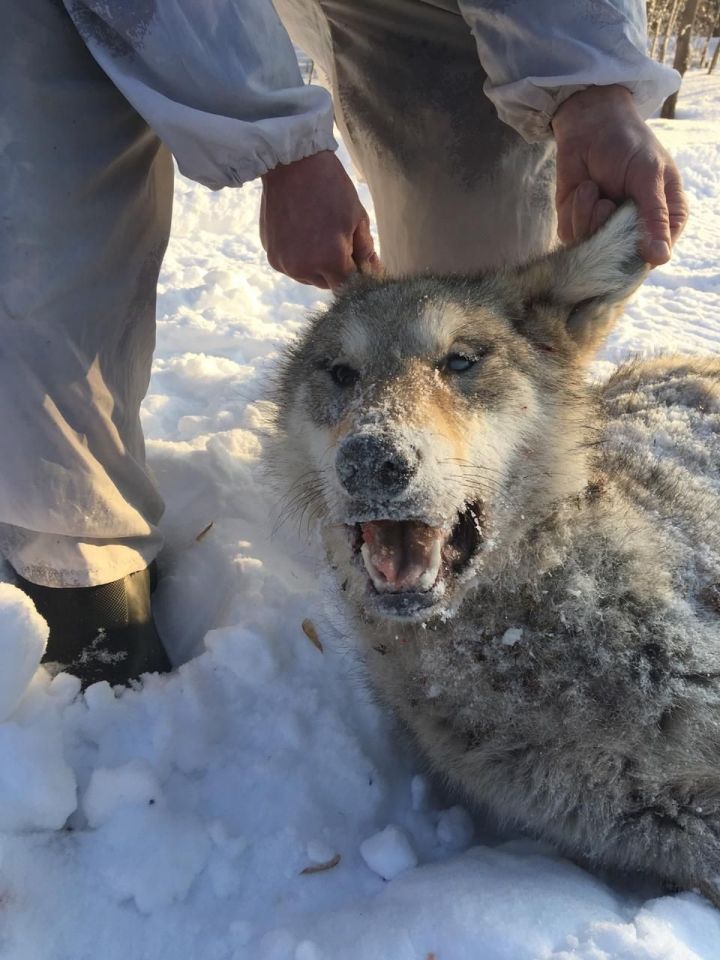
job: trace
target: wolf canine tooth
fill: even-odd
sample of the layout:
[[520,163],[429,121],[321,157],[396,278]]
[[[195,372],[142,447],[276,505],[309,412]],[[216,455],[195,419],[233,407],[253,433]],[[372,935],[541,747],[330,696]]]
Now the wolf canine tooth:
[[370,552],[370,548],[368,544],[364,542],[361,547],[360,552],[366,569],[375,587],[378,591],[391,590],[391,586],[383,575],[377,570],[372,562]]
[[435,584],[440,568],[442,557],[442,546],[440,540],[436,538],[433,542],[431,549],[430,561],[427,567],[418,580],[418,587],[422,590],[428,590]]

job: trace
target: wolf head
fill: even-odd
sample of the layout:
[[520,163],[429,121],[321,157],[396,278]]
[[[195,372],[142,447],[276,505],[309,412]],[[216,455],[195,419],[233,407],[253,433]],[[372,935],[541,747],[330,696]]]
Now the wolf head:
[[625,206],[591,239],[526,265],[468,278],[360,279],[313,321],[286,361],[279,380],[277,428],[270,448],[270,463],[281,484],[287,514],[298,514],[321,531],[329,561],[349,598],[369,617],[420,620],[451,615],[494,553],[501,551],[558,499],[580,492],[586,482],[589,439],[584,367],[629,297],[648,271],[638,252],[640,236],[635,207]]

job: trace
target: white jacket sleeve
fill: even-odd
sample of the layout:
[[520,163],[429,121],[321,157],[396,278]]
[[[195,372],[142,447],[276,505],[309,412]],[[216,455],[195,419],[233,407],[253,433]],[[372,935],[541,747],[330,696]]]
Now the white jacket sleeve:
[[500,118],[514,128],[529,142],[551,138],[550,120],[561,103],[575,92],[591,85],[622,84],[632,92],[640,114],[646,118],[655,112],[667,96],[679,89],[680,77],[675,71],[651,59],[646,53],[645,0],[463,0],[459,0],[461,12],[474,34],[481,62],[488,77],[484,90],[494,104]]
[[64,0],[66,8],[93,56],[121,92],[172,151],[183,174],[210,187],[238,186],[274,168],[327,149],[335,149],[331,98],[323,88],[303,85],[292,46],[269,0]]

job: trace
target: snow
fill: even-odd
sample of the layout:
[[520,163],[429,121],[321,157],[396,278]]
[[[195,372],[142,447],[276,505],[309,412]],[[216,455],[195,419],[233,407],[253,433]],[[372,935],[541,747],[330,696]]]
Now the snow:
[[36,610],[30,598],[14,585],[0,582],[0,655],[4,669],[0,675],[0,722],[8,718],[19,704],[42,658],[48,638],[47,624]]
[[13,834],[28,831],[61,829],[76,807],[76,783],[73,771],[65,761],[63,740],[57,725],[57,712],[51,707],[33,722],[26,725],[21,722],[8,721],[0,725],[0,832]]
[[150,806],[151,800],[143,804],[123,804],[93,835],[93,856],[100,878],[105,882],[108,894],[120,904],[131,897],[141,913],[153,913],[185,899],[193,882],[208,864],[211,850],[211,841],[205,824],[196,816],[180,814],[159,806]]
[[406,834],[400,829],[393,825],[388,825],[385,829],[364,840],[360,845],[360,853],[368,867],[385,880],[391,880],[418,864],[418,859]]
[[92,771],[89,782],[82,801],[82,808],[89,827],[97,827],[110,820],[118,809],[125,806],[136,806],[153,805],[159,802],[162,796],[161,786],[151,766],[144,760],[133,760],[125,764],[112,768],[99,767]]
[[500,639],[500,642],[504,645],[509,646],[513,646],[522,640],[522,628],[513,627],[506,630]]
[[[2,960],[163,960],[183,955],[203,960],[565,960],[719,960],[720,914],[693,892],[669,894],[646,879],[599,875],[564,860],[547,844],[501,833],[478,814],[473,816],[427,777],[424,766],[368,693],[321,600],[321,580],[314,551],[286,526],[273,533],[277,511],[259,466],[267,390],[278,355],[303,324],[305,311],[326,302],[326,295],[271,273],[256,239],[257,187],[215,194],[178,179],[174,231],[160,286],[158,350],[144,416],[149,458],[167,502],[158,619],[177,670],[124,692],[99,683],[80,696],[74,678],[33,673],[45,642],[44,626],[14,587],[0,583],[0,953]],[[680,161],[693,216],[671,264],[653,272],[594,367],[598,376],[634,352],[720,351],[718,251],[720,235],[720,77],[694,73],[684,83],[676,122],[653,120],[653,126]]]

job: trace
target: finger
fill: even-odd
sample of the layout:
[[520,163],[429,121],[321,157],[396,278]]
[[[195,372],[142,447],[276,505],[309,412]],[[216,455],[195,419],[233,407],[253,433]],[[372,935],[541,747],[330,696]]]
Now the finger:
[[358,272],[363,275],[377,278],[381,278],[385,276],[385,268],[377,253],[373,252],[369,259],[362,263],[357,263]]
[[572,223],[573,241],[577,242],[589,236],[591,232],[591,224],[594,208],[599,199],[599,188],[593,181],[587,180],[579,184],[574,192],[572,211]]
[[334,289],[340,286],[357,271],[350,254],[350,237],[347,233],[345,236],[327,240],[321,247],[306,243],[302,250],[293,249],[293,261],[273,262],[272,257],[268,256],[271,266],[298,282],[324,289]]
[[646,166],[643,176],[639,176],[636,182],[628,190],[628,195],[637,204],[641,220],[645,229],[645,235],[640,248],[641,255],[650,265],[655,266],[665,263],[671,258],[671,242],[670,219],[665,194],[664,170],[660,169],[653,174]]
[[351,245],[353,239],[346,236],[332,253],[326,257],[322,267],[322,274],[329,288],[334,290],[346,283],[349,278],[358,272]]
[[348,246],[341,249],[336,249],[331,256],[326,257],[320,268],[323,277],[328,288],[332,290],[336,290],[347,282],[349,278],[356,274],[357,270]]
[[385,268],[377,253],[373,253],[368,260],[357,265],[359,273],[364,276],[368,276],[377,279],[382,279],[385,275]]
[[594,207],[590,225],[590,234],[595,233],[609,218],[616,210],[617,206],[613,201],[604,198],[599,200]]
[[558,235],[563,243],[571,243],[573,239],[572,216],[572,208],[576,187],[582,182],[589,179],[586,163],[582,151],[574,144],[565,144],[558,139],[557,158],[555,203],[558,220]]
[[353,260],[358,270],[361,274],[379,277],[384,276],[384,268],[380,259],[374,248],[374,244],[368,221],[365,219],[360,222],[353,236]]
[[352,238],[352,258],[356,265],[366,263],[374,253],[374,242],[370,230],[368,217],[363,215],[354,231]]
[[666,167],[665,176],[665,193],[668,212],[671,240],[674,244],[682,232],[688,219],[688,203],[682,185],[679,173],[674,165]]

